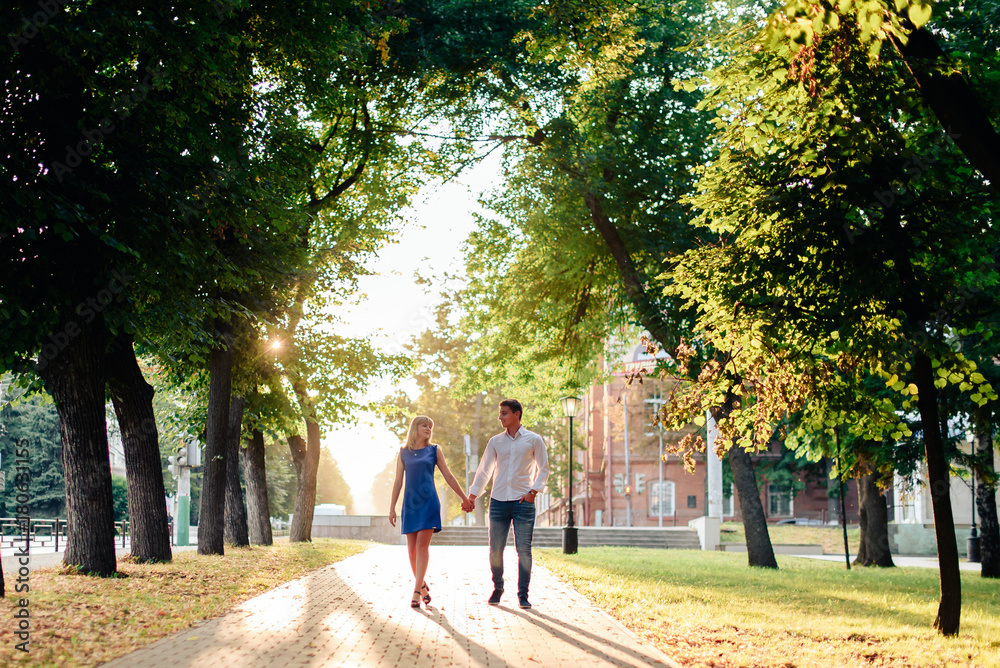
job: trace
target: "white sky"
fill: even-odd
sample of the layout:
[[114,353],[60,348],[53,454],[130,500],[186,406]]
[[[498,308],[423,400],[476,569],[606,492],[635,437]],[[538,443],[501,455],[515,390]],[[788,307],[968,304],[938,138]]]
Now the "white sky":
[[[427,187],[406,219],[407,223],[394,244],[384,249],[369,266],[376,274],[361,281],[360,289],[368,297],[340,314],[344,323],[338,326],[338,334],[359,337],[367,337],[390,353],[399,352],[412,336],[428,328],[433,322],[433,309],[438,300],[441,275],[446,271],[456,273],[464,264],[462,246],[474,228],[473,212],[478,209],[477,199],[481,193],[492,188],[501,172],[499,151],[495,151],[488,159],[456,180],[443,186]],[[387,514],[389,499],[370,499],[370,489],[375,477],[397,453],[400,442],[375,415],[364,414],[354,426],[324,433],[321,444],[333,454],[351,490],[356,514]],[[390,383],[381,381],[372,384],[367,398],[378,399],[395,391]],[[414,284],[414,277],[418,269],[422,277],[435,277],[439,283],[432,286]],[[405,383],[401,386],[414,396],[416,387]]]

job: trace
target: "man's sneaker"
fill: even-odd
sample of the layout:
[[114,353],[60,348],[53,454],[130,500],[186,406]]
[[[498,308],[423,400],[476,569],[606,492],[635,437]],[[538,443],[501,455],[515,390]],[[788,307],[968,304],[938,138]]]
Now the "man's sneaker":
[[488,600],[488,605],[498,605],[500,601],[503,591],[502,589],[495,589]]
[[528,599],[527,595],[519,595],[519,607],[522,609],[529,609],[532,607]]

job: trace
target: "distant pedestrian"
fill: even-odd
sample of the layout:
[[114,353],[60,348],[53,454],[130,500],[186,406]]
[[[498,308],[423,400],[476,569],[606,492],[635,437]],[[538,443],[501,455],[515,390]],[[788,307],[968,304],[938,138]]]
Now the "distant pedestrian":
[[545,486],[549,473],[545,442],[539,435],[524,428],[521,424],[523,409],[517,400],[500,401],[498,419],[505,430],[490,439],[469,490],[469,503],[462,508],[470,513],[474,508],[475,500],[483,491],[492,476],[493,482],[489,507],[489,556],[494,589],[488,601],[489,605],[498,605],[504,591],[503,566],[503,553],[511,525],[514,530],[515,546],[518,557],[518,602],[520,608],[531,608],[528,597],[532,561],[531,546],[535,515],[535,497]]
[[432,535],[442,529],[441,508],[434,482],[434,467],[440,468],[445,480],[461,499],[463,508],[470,503],[461,486],[447,466],[444,455],[437,445],[431,443],[434,423],[428,416],[417,416],[410,423],[405,446],[401,448],[397,459],[396,474],[390,503],[389,520],[392,526],[396,526],[396,505],[405,476],[405,485],[401,517],[401,533],[406,536],[409,560],[415,578],[411,607],[419,608],[421,599],[428,605],[431,599],[425,578],[429,559],[429,547]]

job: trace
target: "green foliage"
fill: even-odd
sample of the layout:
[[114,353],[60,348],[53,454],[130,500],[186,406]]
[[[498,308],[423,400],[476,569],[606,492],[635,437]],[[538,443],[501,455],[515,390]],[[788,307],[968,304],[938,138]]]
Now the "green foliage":
[[353,514],[353,499],[349,486],[343,476],[336,461],[325,447],[321,452],[317,480],[316,504],[331,503],[345,506],[347,514]]
[[[470,286],[462,293],[463,330],[472,342],[459,378],[465,392],[489,384],[550,390],[545,403],[592,383],[606,371],[594,363],[599,357],[614,358],[610,340],[628,346],[626,328],[635,323],[650,331],[658,342],[672,351],[689,327],[692,315],[684,311],[682,301],[663,294],[662,272],[664,259],[699,244],[699,233],[687,224],[691,212],[680,200],[695,188],[695,168],[707,158],[709,126],[704,113],[695,109],[701,94],[672,86],[673,77],[702,69],[709,60],[701,51],[681,48],[696,36],[713,35],[730,21],[726,14],[697,1],[667,7],[645,3],[607,7],[607,17],[590,24],[588,51],[567,59],[564,68],[575,79],[556,93],[524,87],[519,92],[525,107],[508,122],[526,128],[532,139],[509,149],[503,188],[486,201],[492,211],[479,219],[479,230],[470,238],[467,259]],[[540,51],[543,60],[552,54]]]
[[[729,56],[725,65],[708,73],[704,107],[715,111],[719,157],[703,169],[697,194],[688,200],[700,212],[695,222],[719,236],[720,242],[688,252],[672,265],[669,291],[698,311],[699,344],[725,352],[723,359],[704,368],[692,396],[676,405],[675,422],[682,423],[693,413],[732,399],[737,410],[720,427],[725,438],[739,437],[746,447],[760,446],[786,414],[800,412],[798,432],[832,432],[841,423],[864,440],[900,439],[911,432],[896,412],[914,409],[916,388],[911,363],[916,353],[932,356],[941,387],[951,383],[980,403],[996,394],[972,361],[950,343],[955,333],[974,330],[989,337],[997,312],[997,272],[992,258],[998,240],[990,222],[997,214],[990,186],[973,173],[910,83],[905,65],[884,51],[879,59],[869,58],[865,36],[851,24],[826,25],[822,38],[796,50],[772,36],[783,15],[777,14],[763,31],[751,26],[722,45]],[[891,394],[868,391],[866,381],[880,376]]]
[[265,440],[265,467],[267,474],[266,486],[267,484],[270,517],[288,520],[288,516],[294,512],[295,498],[297,486],[297,479],[287,443],[283,440]]
[[793,499],[799,493],[805,490],[807,483],[811,481],[818,482],[822,485],[825,481],[825,471],[821,462],[814,462],[800,456],[793,450],[782,445],[777,458],[764,458],[755,462],[755,472],[759,479],[768,483],[775,485],[783,492],[790,493]]
[[[6,481],[0,500],[0,517],[14,517],[18,491],[15,487],[19,467],[27,466],[30,476],[28,481],[29,509],[32,517],[43,518],[65,517],[65,497],[63,471],[61,455],[62,449],[59,427],[59,420],[54,405],[42,396],[35,396],[22,399],[15,405],[4,405],[0,410],[0,457]],[[16,452],[27,449],[27,457],[18,457]],[[0,401],[7,401],[10,397],[6,394]]]
[[112,476],[112,490],[113,500],[114,520],[117,522],[124,521],[129,519],[128,508],[128,490],[127,481],[124,476]]

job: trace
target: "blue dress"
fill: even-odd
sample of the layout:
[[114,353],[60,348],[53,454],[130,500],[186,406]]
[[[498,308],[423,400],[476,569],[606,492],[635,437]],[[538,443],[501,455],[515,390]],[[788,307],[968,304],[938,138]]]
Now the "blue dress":
[[429,445],[421,449],[413,450],[403,447],[400,454],[405,472],[405,481],[401,517],[401,533],[406,534],[432,528],[435,533],[442,530],[441,510],[439,498],[434,483],[434,473],[437,455],[437,445]]

